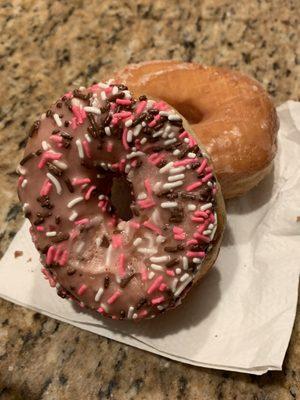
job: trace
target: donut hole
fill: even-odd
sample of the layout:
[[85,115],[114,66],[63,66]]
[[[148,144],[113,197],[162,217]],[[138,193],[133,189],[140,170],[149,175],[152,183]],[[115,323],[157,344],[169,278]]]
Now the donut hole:
[[178,111],[190,124],[196,124],[200,122],[203,118],[203,115],[197,106],[194,104],[190,102],[178,102],[170,100],[165,100]]

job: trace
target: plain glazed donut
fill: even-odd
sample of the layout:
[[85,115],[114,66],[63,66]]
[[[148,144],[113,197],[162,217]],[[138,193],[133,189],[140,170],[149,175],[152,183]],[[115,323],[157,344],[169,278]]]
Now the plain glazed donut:
[[34,242],[41,255],[43,272],[52,286],[56,286],[60,296],[77,300],[83,306],[96,310],[103,315],[115,319],[132,319],[151,318],[179,304],[194,283],[198,281],[214,263],[219,250],[225,219],[223,199],[208,156],[203,152],[194,139],[188,126],[178,113],[165,103],[140,96],[138,100],[133,99],[126,86],[109,83],[96,84],[87,89],[81,88],[66,94],[54,104],[32,125],[24,157],[20,162],[18,192],[26,216],[31,221],[31,234]]
[[229,198],[242,195],[260,182],[272,168],[272,161],[276,153],[277,146],[276,139],[279,126],[275,108],[262,86],[255,80],[241,73],[217,67],[205,67],[198,64],[169,61],[152,61],[130,65],[115,73],[114,78],[118,81],[124,82],[135,95],[146,93],[150,96],[164,100],[180,112],[187,120],[211,156],[224,198]]

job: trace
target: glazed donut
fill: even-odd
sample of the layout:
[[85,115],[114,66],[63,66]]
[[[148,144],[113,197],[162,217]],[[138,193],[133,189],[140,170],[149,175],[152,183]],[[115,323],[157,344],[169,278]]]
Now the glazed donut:
[[212,266],[219,251],[225,220],[223,199],[208,156],[196,142],[189,127],[179,114],[163,101],[152,100],[143,95],[135,99],[123,84],[114,84],[110,81],[67,93],[55,103],[35,122],[30,130],[24,157],[20,162],[18,192],[26,216],[31,222],[31,234],[34,242],[41,255],[43,272],[52,286],[56,286],[60,296],[79,301],[81,306],[96,310],[103,315],[115,319],[134,319],[151,318],[177,305],[190,289]]
[[272,168],[272,161],[276,153],[277,145],[276,139],[279,126],[275,108],[262,86],[255,80],[241,73],[217,67],[208,67],[197,64],[172,61],[152,61],[129,65],[115,74],[116,80],[124,82],[135,95],[146,93],[150,96],[162,99],[179,111],[187,120],[211,156],[224,198],[229,198],[242,195],[260,182]]

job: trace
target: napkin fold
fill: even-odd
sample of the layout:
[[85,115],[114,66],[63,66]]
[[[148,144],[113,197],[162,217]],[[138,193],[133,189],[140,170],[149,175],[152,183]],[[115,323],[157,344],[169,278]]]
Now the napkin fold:
[[[58,297],[40,272],[39,254],[33,246],[28,230],[30,224],[26,221],[13,240],[0,262],[0,297],[54,318],[95,333],[168,358],[197,366],[259,374],[281,368],[290,337],[296,312],[300,266],[300,222],[296,221],[300,213],[300,103],[288,101],[277,109],[281,124],[278,141],[279,150],[276,158],[274,171],[260,184],[245,196],[227,202],[228,223],[220,254],[215,267],[199,285],[194,288],[180,307],[156,319],[137,323],[105,320],[93,313],[80,309],[72,303]],[[15,251],[23,251],[22,255],[16,258]]]

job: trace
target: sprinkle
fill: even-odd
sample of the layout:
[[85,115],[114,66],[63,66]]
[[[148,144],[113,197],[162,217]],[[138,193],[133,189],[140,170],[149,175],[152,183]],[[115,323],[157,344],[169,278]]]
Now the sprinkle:
[[169,176],[168,179],[169,182],[173,182],[179,180],[181,180],[185,178],[185,175],[183,174],[179,174],[177,175]]
[[114,303],[121,295],[121,293],[118,289],[107,301],[107,302],[109,305]]
[[196,189],[202,185],[202,182],[200,181],[196,182],[195,182],[191,184],[186,187],[186,191],[190,192],[191,191],[195,190]]
[[147,102],[145,101],[140,101],[137,106],[135,110],[135,114],[137,115],[141,114],[145,107]]
[[200,166],[196,171],[198,174],[201,174],[207,165],[207,160],[204,158]]
[[126,155],[127,160],[128,159],[132,159],[132,158],[144,155],[146,153],[139,151],[135,151],[137,152],[132,151],[131,153]]
[[213,176],[213,174],[211,173],[209,173],[202,178],[202,182],[206,182],[210,180]]
[[146,193],[141,192],[143,193],[138,194],[137,199],[139,200],[143,200],[147,198],[147,197]]
[[96,185],[95,187],[94,185],[90,187],[87,191],[85,195],[85,200],[89,200],[92,192],[96,189]]
[[146,143],[147,142],[147,138],[145,137],[143,138],[142,138],[140,142],[142,145]]
[[202,260],[198,258],[194,258],[192,259],[193,263],[198,264],[202,262]]
[[111,136],[111,132],[110,127],[106,126],[104,129],[105,132],[107,136]]
[[167,256],[150,257],[150,261],[154,263],[157,263],[166,262],[170,260],[170,256],[165,255]]
[[57,232],[55,231],[48,231],[50,232],[46,232],[46,236],[49,237],[53,237],[57,235]]
[[42,141],[42,146],[43,150],[47,151],[48,150],[52,147],[45,141]]
[[78,213],[75,211],[73,211],[69,218],[69,220],[73,222],[78,216]]
[[212,207],[212,203],[206,203],[208,204],[204,204],[204,205],[200,207],[200,210],[205,211]]
[[203,233],[203,235],[210,235],[211,234],[211,230],[207,229],[209,230],[204,230]]
[[132,221],[129,221],[130,226],[131,226],[136,229],[139,229],[140,227],[140,223],[139,223],[135,221],[131,220]]
[[142,242],[142,238],[139,237],[137,238],[133,241],[133,245],[136,246],[137,246]]
[[163,184],[163,189],[170,189],[181,186],[182,184],[183,186],[183,181],[177,181],[175,182],[167,183]]
[[77,139],[76,142],[75,142],[78,149],[78,153],[80,158],[82,159],[84,158],[84,154],[82,144],[80,139]]
[[68,168],[67,164],[66,164],[62,162],[57,160],[53,160],[53,164],[59,168],[64,170],[68,169]]
[[119,274],[121,277],[125,275],[125,255],[126,254],[122,253],[119,255],[118,262],[118,266]]
[[152,255],[150,254],[155,254],[157,250],[152,248],[137,248],[137,251],[143,254],[147,254]]
[[88,218],[83,218],[74,222],[76,226],[80,225],[84,225],[89,223],[90,222]]
[[28,180],[26,179],[24,179],[21,184],[21,187],[24,188],[25,188],[28,182]]
[[192,204],[188,204],[187,207],[189,211],[192,211],[196,210],[196,205]]
[[205,257],[205,252],[201,251],[188,251],[186,255],[188,256],[186,257],[198,257],[202,258]]
[[160,235],[158,235],[156,239],[156,242],[159,243],[163,243],[167,240],[166,239],[164,236]]
[[133,136],[136,137],[138,136],[142,129],[142,125],[140,123],[139,125],[135,126],[133,130]]
[[174,277],[175,275],[174,271],[170,269],[166,269],[166,273],[169,277],[170,276]]
[[161,291],[165,291],[167,287],[168,286],[164,283],[161,283],[159,287],[160,292]]
[[171,121],[180,121],[182,120],[180,116],[176,114],[169,114],[168,116],[168,120]]
[[52,151],[45,151],[47,152],[43,153],[40,161],[38,164],[38,168],[40,169],[44,167],[49,160],[57,160],[61,158],[62,157],[62,153],[56,153]]
[[155,206],[156,204],[153,200],[145,199],[147,200],[142,200],[138,201],[139,206],[143,209],[151,208]]
[[176,202],[163,202],[162,204],[161,202],[161,207],[164,208],[173,208],[178,206],[178,203]]
[[92,157],[91,152],[89,145],[89,142],[87,140],[83,140],[82,145],[85,153],[88,158],[91,158]]
[[128,310],[127,318],[130,319],[132,318],[134,310],[134,307],[132,306],[130,306]]
[[187,165],[196,162],[192,159],[182,159],[184,160],[175,161],[174,163],[174,167],[186,166]]
[[82,295],[86,292],[87,288],[87,285],[83,284],[82,284],[79,289],[78,288],[77,294],[81,296]]
[[59,260],[58,261],[58,262],[60,266],[64,266],[66,263],[68,259],[68,251],[66,250],[64,250]]
[[153,298],[151,301],[152,304],[154,305],[162,303],[165,299],[164,296],[160,296],[160,297]]
[[59,182],[51,173],[47,173],[46,175],[51,181],[54,185],[56,189],[58,195],[59,193],[59,196],[62,192],[62,188]]
[[151,184],[149,179],[148,178],[144,180],[144,185],[147,192],[148,196],[151,196],[152,194],[152,189]]
[[163,167],[159,169],[159,173],[161,174],[166,172],[171,168],[173,167],[174,163],[172,160],[171,162],[170,162]]
[[178,282],[178,278],[177,278],[173,279],[173,280],[171,284],[171,289],[173,292],[177,289],[176,288]]
[[95,296],[95,299],[93,299],[97,302],[99,301],[104,291],[103,287],[100,287],[97,292]]
[[161,275],[159,276],[158,276],[149,288],[148,287],[147,293],[150,294],[154,292],[159,287],[163,280],[163,276]]
[[198,211],[195,211],[194,215],[197,217],[202,217],[206,219],[208,218],[208,216],[206,212],[197,210]]
[[178,297],[191,281],[192,281],[193,277],[188,277],[190,278],[186,279],[184,283],[180,286],[179,287],[175,292],[174,295],[174,297]]
[[72,182],[73,185],[80,185],[87,184],[91,182],[90,178],[74,178]]
[[83,108],[85,112],[89,112],[91,113],[100,115],[101,113],[100,109],[96,107],[85,106],[84,108]]
[[188,269],[188,261],[187,257],[183,256],[182,259],[183,269],[186,270]]
[[132,119],[129,119],[125,121],[125,125],[126,127],[130,127],[131,126],[133,122]]
[[184,282],[185,280],[189,278],[190,275],[187,273],[186,273],[182,275],[180,279],[180,282]]
[[149,229],[156,233],[156,234],[161,235],[162,233],[159,227],[154,224],[154,223],[149,220],[148,220],[144,222],[143,225],[144,226]]
[[54,112],[53,117],[57,125],[60,127],[62,126],[62,122],[58,114],[56,112],[55,114]]
[[137,319],[138,315],[137,313],[134,313],[132,317],[132,319]]
[[67,206],[69,208],[71,208],[78,203],[84,200],[85,199],[81,196],[80,196],[76,198],[75,198],[68,203]]
[[177,138],[171,138],[173,139],[169,139],[164,141],[164,145],[167,146],[172,144],[176,142],[177,142]]
[[142,268],[141,271],[141,279],[142,281],[146,281],[147,279],[147,272],[146,268]]
[[164,269],[161,265],[155,264],[152,263],[151,265],[150,263],[150,267],[155,270],[159,271],[163,271]]
[[190,151],[187,155],[189,159],[190,158],[192,159],[196,158],[196,154],[191,152]]
[[112,237],[112,245],[114,249],[115,247],[115,249],[122,246],[122,236],[119,234],[113,234]]
[[106,94],[103,90],[100,94],[102,100],[105,101],[107,98]]
[[172,154],[176,156],[178,156],[180,154],[180,150],[179,149],[175,149]]
[[123,131],[122,138],[122,143],[125,149],[128,150],[129,148],[129,146],[127,142],[127,135],[128,129],[125,127]]

